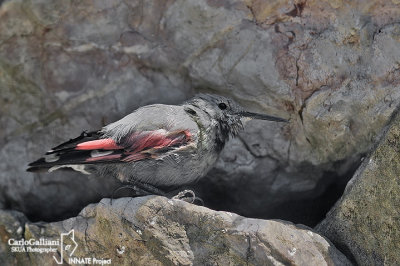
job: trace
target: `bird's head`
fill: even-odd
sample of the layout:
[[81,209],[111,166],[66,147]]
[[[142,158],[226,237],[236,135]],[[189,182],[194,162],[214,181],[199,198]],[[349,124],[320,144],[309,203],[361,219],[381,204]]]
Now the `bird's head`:
[[[240,105],[233,100],[229,98],[217,95],[209,94],[199,94],[191,100],[189,102],[191,105],[196,107],[204,112],[211,119],[217,121],[216,126],[219,127],[221,133],[225,139],[230,136],[236,136],[243,127],[243,121],[252,119],[256,119],[280,122],[289,122],[285,119],[281,118],[264,114],[255,113],[244,110]],[[192,112],[195,115],[195,111],[189,109],[185,109],[188,113]]]

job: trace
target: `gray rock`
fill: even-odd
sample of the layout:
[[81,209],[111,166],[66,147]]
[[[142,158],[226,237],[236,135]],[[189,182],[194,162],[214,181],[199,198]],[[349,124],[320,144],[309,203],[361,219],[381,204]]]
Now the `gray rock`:
[[0,239],[1,237],[0,246],[0,265],[28,265],[30,261],[27,253],[23,252],[12,252],[8,242],[11,239],[21,239],[24,237],[25,225],[28,221],[24,214],[16,211],[6,211],[0,210]]
[[[55,240],[60,238],[60,234],[74,230],[74,240],[78,245],[72,256],[68,257],[69,251],[64,252],[64,263],[69,264],[70,258],[82,258],[87,257],[107,260],[111,259],[111,263],[117,265],[258,265],[351,265],[344,255],[340,252],[325,239],[310,229],[303,226],[296,226],[288,222],[269,220],[250,219],[227,212],[218,212],[179,200],[172,200],[162,197],[149,196],[140,198],[122,198],[114,201],[111,206],[109,199],[103,199],[100,203],[87,206],[77,217],[54,223],[25,223],[24,238],[29,239],[40,239]],[[16,237],[14,223],[17,216],[13,213],[1,211],[0,218],[0,228],[8,228],[0,233],[2,237]],[[54,263],[53,254],[58,260],[60,254],[28,252],[31,265],[48,265]],[[10,255],[14,256],[16,262],[22,264],[21,254],[7,252],[9,247],[2,241],[1,247],[5,252],[0,254],[1,260]],[[71,244],[71,251],[74,247],[71,237],[65,237],[64,247]]]
[[399,179],[400,167],[400,115],[398,114],[394,119],[391,125],[386,131],[376,148],[369,157],[367,157],[347,186],[344,194],[322,222],[317,226],[317,230],[326,236],[349,255],[360,265],[396,265],[400,263],[399,244],[400,234],[400,183]]
[[[176,73],[169,74],[138,64],[137,53],[142,51],[138,48],[132,47],[124,49],[119,43],[120,38],[129,45],[127,38],[121,35],[130,32],[127,18],[129,11],[122,3],[108,1],[90,6],[81,5],[75,6],[68,2],[52,3],[44,1],[32,3],[25,1],[12,1],[2,4],[0,14],[0,114],[0,124],[3,129],[0,133],[0,195],[0,204],[5,207],[21,210],[35,220],[51,220],[65,218],[76,214],[86,205],[91,202],[97,202],[105,196],[110,196],[113,190],[120,185],[106,177],[94,177],[88,178],[77,173],[67,172],[34,174],[25,172],[28,163],[36,159],[48,149],[70,138],[76,137],[84,130],[96,130],[105,124],[116,120],[143,105],[157,102],[164,103],[173,103],[182,101],[192,94],[189,84],[183,77]],[[100,20],[94,25],[90,18]],[[140,35],[134,41],[141,42]],[[103,11],[107,16],[99,15]]]
[[[291,118],[289,125],[252,121],[238,140],[229,143],[215,169],[199,186],[198,190],[207,193],[202,197],[216,200],[222,192],[230,196],[229,200],[218,206],[244,214],[261,217],[276,217],[285,205],[290,215],[300,210],[324,211],[324,193],[337,184],[345,181],[385,124],[399,101],[399,68],[400,52],[398,38],[400,9],[395,1],[379,1],[352,3],[338,1],[322,2],[241,0],[108,1],[84,2],[24,1],[5,1],[0,7],[0,127],[0,146],[0,201],[3,206],[21,210],[42,220],[68,216],[70,209],[74,211],[109,194],[116,185],[110,180],[89,180],[76,174],[36,175],[24,172],[27,163],[35,159],[50,147],[78,134],[83,129],[96,129],[125,115],[141,105],[152,103],[178,103],[198,92],[214,92],[233,97],[250,110]],[[306,222],[304,212],[288,217],[293,220]],[[316,223],[321,216],[310,214],[309,224]],[[230,193],[229,186],[240,189],[237,193]],[[310,208],[310,201],[316,204]]]

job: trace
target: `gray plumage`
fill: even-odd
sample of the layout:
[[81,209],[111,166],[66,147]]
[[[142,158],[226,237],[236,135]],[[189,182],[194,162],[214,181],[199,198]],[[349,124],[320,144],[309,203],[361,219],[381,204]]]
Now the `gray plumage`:
[[104,127],[99,131],[84,134],[77,138],[64,143],[49,151],[46,156],[31,164],[28,170],[32,171],[44,168],[51,169],[66,167],[70,167],[87,172],[115,177],[123,182],[129,182],[138,181],[156,186],[179,186],[191,183],[204,176],[214,165],[228,138],[236,136],[243,127],[242,119],[246,117],[283,122],[287,120],[280,118],[247,112],[233,100],[221,96],[206,94],[201,94],[180,105],[171,105],[155,104],[142,107],[121,119]]

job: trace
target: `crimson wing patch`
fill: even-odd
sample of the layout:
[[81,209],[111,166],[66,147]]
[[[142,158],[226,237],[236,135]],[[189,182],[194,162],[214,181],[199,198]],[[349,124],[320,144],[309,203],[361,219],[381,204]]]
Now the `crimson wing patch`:
[[109,163],[116,163],[133,162],[146,159],[154,159],[158,158],[167,152],[174,149],[188,145],[192,140],[191,135],[189,130],[169,131],[162,129],[152,131],[134,132],[121,139],[118,143],[110,138],[103,138],[99,132],[83,132],[79,137],[70,140],[54,148],[46,153],[46,156],[30,164],[29,165],[28,171],[34,171],[55,166],[63,165]]

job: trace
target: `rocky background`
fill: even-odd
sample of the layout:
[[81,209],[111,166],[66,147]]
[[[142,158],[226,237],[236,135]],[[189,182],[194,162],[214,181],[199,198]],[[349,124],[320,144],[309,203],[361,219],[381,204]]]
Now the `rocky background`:
[[[239,138],[229,142],[215,168],[193,188],[204,199],[206,207],[217,210],[231,211],[247,217],[268,219],[275,218],[317,227],[318,231],[329,238],[354,263],[364,264],[399,263],[397,237],[399,225],[398,167],[398,139],[382,133],[400,102],[400,5],[400,1],[289,1],[235,0],[58,1],[42,0],[38,1],[0,1],[0,196],[0,207],[23,212],[29,220],[53,222],[76,216],[88,203],[97,203],[120,185],[113,180],[65,172],[34,174],[25,172],[26,166],[51,147],[69,138],[79,135],[83,129],[93,130],[122,117],[140,106],[152,103],[179,103],[199,92],[212,92],[232,97],[248,109],[288,118],[291,122],[285,125],[271,122],[251,121]],[[198,240],[185,229],[178,234],[185,234],[191,248],[189,253],[165,261],[168,252],[155,255],[155,260],[168,264],[201,264],[199,259],[215,253],[194,248]],[[336,249],[323,238],[319,238],[324,244],[306,248],[310,254],[317,254],[328,264],[347,263]],[[27,234],[32,226],[21,213],[3,212],[0,233],[4,241],[13,230],[6,221],[19,221],[21,228],[19,235]],[[301,260],[285,260],[278,254],[289,247],[270,244],[272,238],[260,240],[269,251],[261,250],[265,257],[276,262],[301,264]],[[325,215],[343,193],[344,188],[367,153],[372,150],[379,160],[364,160],[342,198],[322,223]],[[60,222],[41,225],[58,235],[74,225],[58,230]],[[235,243],[228,253],[244,248],[246,237],[228,240]],[[183,219],[169,221],[180,225],[200,223]],[[267,229],[273,221],[250,220]],[[234,233],[255,235],[253,229],[236,229]],[[80,215],[86,217],[100,206],[88,207]],[[301,229],[284,223],[282,232]],[[372,146],[382,134],[382,146]],[[339,254],[336,259],[327,260],[327,254]],[[153,248],[146,246],[139,253],[144,254]],[[248,257],[248,253],[241,253],[239,262]],[[206,243],[212,243],[213,236],[208,233]],[[261,257],[254,255],[252,263],[256,264]],[[145,199],[134,199],[146,207]],[[377,179],[388,175],[387,183]],[[138,212],[134,209],[130,215],[137,217]],[[213,211],[200,208],[207,215]],[[228,227],[236,228],[232,219]],[[375,182],[384,182],[372,187]]]

